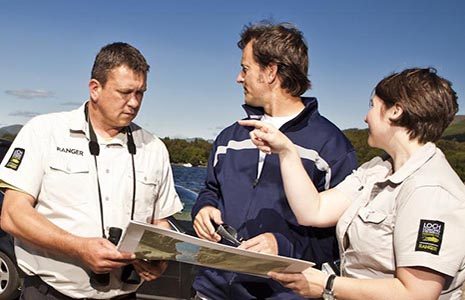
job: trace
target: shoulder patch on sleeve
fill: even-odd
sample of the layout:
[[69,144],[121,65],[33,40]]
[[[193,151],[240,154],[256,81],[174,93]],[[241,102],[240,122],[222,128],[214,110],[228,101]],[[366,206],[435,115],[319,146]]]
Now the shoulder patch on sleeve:
[[439,253],[442,241],[445,223],[443,222],[435,220],[425,220],[421,219],[415,248],[415,251],[421,251],[430,253],[435,255],[439,255]]
[[12,169],[16,171],[19,167],[24,156],[25,152],[25,150],[21,148],[15,148],[10,158],[4,167]]

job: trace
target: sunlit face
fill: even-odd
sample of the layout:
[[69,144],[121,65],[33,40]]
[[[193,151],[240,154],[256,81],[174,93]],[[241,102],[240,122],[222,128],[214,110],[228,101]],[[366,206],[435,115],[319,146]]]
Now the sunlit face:
[[236,79],[237,83],[242,84],[244,92],[244,99],[246,104],[257,107],[264,107],[265,95],[268,86],[265,80],[265,72],[254,59],[253,54],[252,42],[249,42],[243,50],[241,62],[241,66],[242,68]]
[[103,86],[97,81],[95,90],[92,94],[101,116],[102,127],[120,129],[128,125],[136,116],[141,106],[144,93],[146,90],[146,79],[144,75],[135,72],[126,66],[119,66],[108,73],[107,83]]
[[385,146],[389,141],[391,136],[391,122],[389,119],[389,110],[384,103],[378,96],[374,95],[370,101],[370,108],[365,118],[365,121],[368,125],[369,132],[368,141],[369,146],[377,148],[386,149]]

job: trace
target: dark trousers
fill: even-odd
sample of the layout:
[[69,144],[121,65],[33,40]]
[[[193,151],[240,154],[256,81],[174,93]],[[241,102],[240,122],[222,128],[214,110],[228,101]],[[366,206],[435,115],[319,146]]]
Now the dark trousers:
[[[23,287],[21,293],[20,300],[71,300],[76,299],[68,296],[61,293],[52,287],[48,285],[38,276],[25,276]],[[109,299],[122,300],[136,300],[136,292],[128,294],[119,296],[111,298]],[[85,299],[93,299],[91,298],[82,298]]]

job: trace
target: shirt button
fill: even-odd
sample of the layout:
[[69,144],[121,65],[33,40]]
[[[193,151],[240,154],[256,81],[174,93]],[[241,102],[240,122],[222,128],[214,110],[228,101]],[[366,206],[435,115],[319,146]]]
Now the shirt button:
[[108,174],[110,173],[110,170],[108,169],[107,168],[105,172]]
[[105,201],[109,201],[109,197],[107,197],[109,196],[105,197]]

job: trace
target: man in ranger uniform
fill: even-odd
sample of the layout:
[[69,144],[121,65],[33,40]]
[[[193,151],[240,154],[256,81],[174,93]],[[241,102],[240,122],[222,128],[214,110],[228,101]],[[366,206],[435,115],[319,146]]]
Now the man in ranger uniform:
[[29,121],[19,133],[0,167],[0,187],[6,190],[1,219],[2,228],[16,237],[15,251],[19,266],[27,275],[24,281],[21,298],[26,300],[57,299],[136,299],[135,291],[139,285],[126,279],[121,268],[130,264],[143,280],[153,280],[160,276],[166,267],[166,262],[136,260],[134,254],[121,252],[106,238],[111,237],[111,227],[125,228],[131,219],[169,227],[165,218],[179,211],[182,206],[175,191],[167,149],[160,140],[132,122],[140,108],[145,90],[149,65],[137,49],[125,43],[113,43],[102,48],[95,60],[89,84],[90,99],[76,110],[39,116]]

